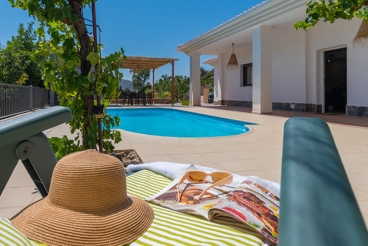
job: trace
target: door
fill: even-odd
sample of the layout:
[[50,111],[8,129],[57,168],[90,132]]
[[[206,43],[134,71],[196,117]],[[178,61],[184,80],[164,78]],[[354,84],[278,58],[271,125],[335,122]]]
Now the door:
[[340,49],[325,51],[324,57],[325,63],[325,91],[325,113],[345,113],[347,101],[347,49],[345,48]]

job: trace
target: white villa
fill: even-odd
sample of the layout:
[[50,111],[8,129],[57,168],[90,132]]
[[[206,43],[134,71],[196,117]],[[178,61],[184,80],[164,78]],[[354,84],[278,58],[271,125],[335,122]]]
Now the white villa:
[[[338,20],[333,24],[321,22],[307,31],[294,29],[294,25],[297,21],[305,19],[306,0],[268,0],[240,14],[220,25],[177,47],[177,51],[181,51],[190,56],[190,105],[200,105],[200,55],[217,55],[217,58],[210,59],[205,62],[214,67],[214,103],[231,106],[252,107],[252,112],[263,114],[272,113],[273,109],[302,111],[307,112],[337,112],[351,115],[368,117],[368,46],[353,47],[353,41],[362,20],[356,19],[350,21]],[[234,43],[234,51],[239,65],[233,68],[228,68],[227,64],[232,53],[232,43]]]

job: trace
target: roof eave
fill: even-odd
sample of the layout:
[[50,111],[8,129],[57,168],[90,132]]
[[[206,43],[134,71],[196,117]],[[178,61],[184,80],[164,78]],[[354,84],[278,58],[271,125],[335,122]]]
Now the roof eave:
[[200,48],[217,41],[223,38],[228,37],[240,31],[248,29],[258,25],[270,19],[305,5],[308,0],[269,0],[254,8],[232,19],[188,42],[184,44],[177,47],[177,52],[183,52],[189,54],[194,51]]

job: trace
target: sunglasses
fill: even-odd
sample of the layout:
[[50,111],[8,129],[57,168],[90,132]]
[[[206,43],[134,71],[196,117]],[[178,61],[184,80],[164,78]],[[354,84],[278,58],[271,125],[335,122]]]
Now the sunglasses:
[[[207,190],[214,186],[220,186],[231,183],[233,180],[233,176],[230,172],[222,171],[217,171],[209,173],[202,171],[192,170],[194,171],[187,171],[183,176],[178,183],[177,187],[178,191],[178,197],[182,196],[185,190],[186,189],[183,190],[181,194],[180,195],[179,187],[185,180],[189,181],[189,182],[194,184],[199,183],[206,183],[208,182],[207,178],[210,177],[212,180],[212,184],[205,188],[198,197],[198,200],[200,200]],[[179,197],[178,201],[179,203],[181,199]]]

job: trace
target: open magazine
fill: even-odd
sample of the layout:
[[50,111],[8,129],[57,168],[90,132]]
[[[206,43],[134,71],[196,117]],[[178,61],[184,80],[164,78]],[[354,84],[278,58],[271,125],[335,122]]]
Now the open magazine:
[[224,217],[235,219],[243,224],[246,228],[256,232],[255,234],[263,238],[271,245],[276,245],[278,241],[279,198],[280,196],[280,190],[274,186],[268,181],[263,180],[257,177],[251,176],[240,182],[234,182],[230,184],[221,186],[215,186],[211,188],[204,194],[199,201],[198,197],[204,189],[210,185],[209,183],[184,183],[179,186],[179,193],[177,185],[181,177],[177,178],[158,194],[146,199],[147,201],[178,211],[202,217],[211,221],[218,223]]

